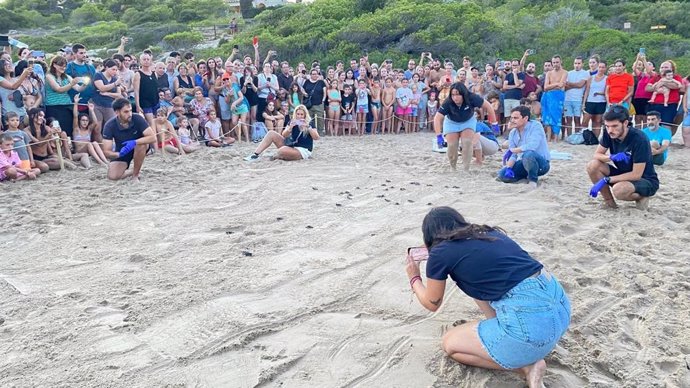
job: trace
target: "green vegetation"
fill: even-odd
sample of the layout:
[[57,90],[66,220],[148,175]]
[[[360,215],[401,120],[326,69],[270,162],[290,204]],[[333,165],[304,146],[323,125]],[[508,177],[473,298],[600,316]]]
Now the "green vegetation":
[[[230,54],[233,44],[238,44],[242,53],[253,54],[251,36],[260,36],[262,55],[269,49],[277,50],[280,59],[308,62],[316,58],[328,63],[358,57],[366,49],[375,63],[390,58],[399,64],[426,51],[456,59],[463,55],[470,55],[475,63],[520,57],[526,48],[537,50],[532,60],[539,62],[557,53],[566,58],[566,64],[576,55],[587,56],[596,53],[606,59],[625,58],[630,62],[641,47],[646,47],[648,57],[654,60],[674,59],[684,75],[690,72],[690,25],[684,18],[687,14],[687,1],[555,0],[316,0],[312,5],[292,4],[259,12],[248,8],[252,1],[241,0],[244,16],[255,16],[251,23],[241,26],[241,33],[231,39],[223,39],[219,48],[203,50],[198,56]],[[133,37],[131,52],[151,46],[180,49],[188,48],[204,39],[192,28],[227,23],[231,12],[222,0],[7,0],[0,7],[0,26],[26,31],[36,27],[54,26],[47,37],[21,36],[17,38],[43,50],[55,51],[61,44],[80,41],[91,47],[115,48],[122,34]],[[630,23],[631,29],[623,30],[624,22]],[[666,29],[651,29],[662,24]]]

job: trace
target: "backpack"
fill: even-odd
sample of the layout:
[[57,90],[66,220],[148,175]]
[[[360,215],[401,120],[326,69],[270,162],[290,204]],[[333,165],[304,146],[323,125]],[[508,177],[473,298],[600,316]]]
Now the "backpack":
[[598,145],[599,143],[598,139],[592,131],[588,129],[586,129],[582,131],[583,140],[584,140],[583,144],[586,145]]
[[252,129],[252,142],[257,143],[261,141],[265,137],[267,133],[267,129],[264,123],[262,122],[257,122],[253,124]]

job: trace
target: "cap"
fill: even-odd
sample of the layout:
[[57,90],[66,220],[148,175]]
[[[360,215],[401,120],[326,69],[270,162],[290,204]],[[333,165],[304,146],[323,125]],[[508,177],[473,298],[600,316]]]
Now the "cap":
[[230,78],[230,74],[226,73],[225,72],[222,76],[222,80],[229,80]]
[[71,54],[72,52],[72,48],[69,46],[64,46],[63,48],[59,49],[59,51],[64,53]]

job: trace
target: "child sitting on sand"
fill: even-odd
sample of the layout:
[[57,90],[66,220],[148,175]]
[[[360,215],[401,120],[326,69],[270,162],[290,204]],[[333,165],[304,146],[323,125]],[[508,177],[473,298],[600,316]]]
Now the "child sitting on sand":
[[91,139],[94,131],[101,132],[101,127],[95,113],[95,106],[92,102],[88,104],[89,114],[80,114],[78,108],[79,94],[75,96],[75,102],[73,108],[73,127],[72,142],[75,151],[74,153],[78,158],[82,158],[84,154],[88,158],[89,154],[99,164],[104,166],[108,164],[108,160],[105,156],[99,144]]
[[205,125],[206,135],[205,133],[206,145],[210,147],[223,147],[228,146],[234,143],[235,139],[229,136],[221,135],[221,123],[217,116],[215,109],[210,109],[208,112],[208,120]]
[[21,168],[21,161],[16,151],[13,150],[14,144],[14,140],[12,136],[5,133],[0,138],[0,181],[30,179],[35,179],[40,172],[39,168],[27,169]]
[[49,171],[49,166],[42,162],[34,160],[30,145],[32,140],[30,136],[25,131],[18,129],[20,118],[16,112],[8,112],[6,116],[8,125],[5,133],[11,136],[14,142],[14,148],[21,160],[21,169],[28,170],[34,168],[38,168],[40,172],[45,172]]
[[171,122],[167,119],[168,113],[167,108],[159,108],[155,120],[154,118],[153,126],[159,140],[158,147],[166,152],[182,155],[195,151],[195,149],[182,143],[179,138]]

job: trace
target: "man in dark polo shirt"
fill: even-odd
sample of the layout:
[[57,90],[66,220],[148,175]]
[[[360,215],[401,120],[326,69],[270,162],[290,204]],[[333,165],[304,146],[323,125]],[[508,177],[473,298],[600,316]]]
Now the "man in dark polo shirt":
[[[116,115],[103,126],[103,152],[110,161],[107,177],[111,180],[119,180],[132,175],[133,181],[138,182],[141,168],[149,146],[156,141],[155,133],[144,118],[139,115],[133,115],[131,105],[127,99],[117,98],[112,105]],[[133,159],[134,166],[132,171],[128,171],[129,166]]]
[[652,162],[653,158],[649,141],[642,131],[628,126],[629,120],[629,113],[627,109],[621,106],[613,106],[603,117],[606,129],[603,133],[602,138],[592,160],[587,164],[587,171],[591,180],[594,184],[590,191],[590,196],[595,197],[601,192],[606,205],[612,208],[617,208],[615,199],[627,201],[635,201],[638,208],[644,211],[648,206],[649,198],[655,194],[659,187],[659,181]]

